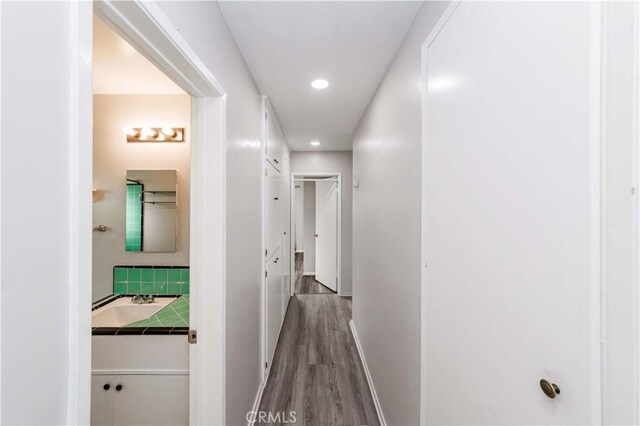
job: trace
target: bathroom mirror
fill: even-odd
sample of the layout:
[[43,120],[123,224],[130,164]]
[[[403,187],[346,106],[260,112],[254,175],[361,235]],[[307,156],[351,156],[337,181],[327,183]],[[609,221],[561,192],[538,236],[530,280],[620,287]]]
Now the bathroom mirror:
[[127,252],[176,252],[177,199],[177,170],[128,170],[126,178],[126,208],[125,247]]

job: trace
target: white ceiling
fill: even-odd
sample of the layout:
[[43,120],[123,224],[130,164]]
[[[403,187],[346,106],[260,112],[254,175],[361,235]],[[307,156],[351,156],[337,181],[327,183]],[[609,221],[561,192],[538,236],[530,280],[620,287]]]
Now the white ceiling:
[[[219,2],[223,14],[260,90],[269,97],[292,150],[352,150],[352,134],[390,64],[422,2],[393,1],[323,2]],[[310,87],[310,82],[318,77],[330,81],[330,87],[320,91]],[[320,148],[308,145],[311,140],[321,140]]]
[[93,86],[95,94],[186,94],[178,86],[136,50],[98,18],[94,18],[93,63]]

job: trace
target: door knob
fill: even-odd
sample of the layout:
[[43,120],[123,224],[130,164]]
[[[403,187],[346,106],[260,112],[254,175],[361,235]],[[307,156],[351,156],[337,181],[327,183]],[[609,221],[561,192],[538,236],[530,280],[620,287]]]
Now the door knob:
[[124,388],[123,387],[121,384],[117,384],[119,385],[116,385],[115,389],[117,390],[115,391],[120,391]]
[[314,234],[315,237],[318,237],[318,234]]
[[545,379],[541,379],[540,382],[540,386],[544,394],[548,397],[552,399],[556,397],[560,393],[560,389],[557,384],[553,383],[551,383]]
[[104,384],[103,388],[106,392],[107,391],[110,389],[110,384],[106,383],[108,384]]

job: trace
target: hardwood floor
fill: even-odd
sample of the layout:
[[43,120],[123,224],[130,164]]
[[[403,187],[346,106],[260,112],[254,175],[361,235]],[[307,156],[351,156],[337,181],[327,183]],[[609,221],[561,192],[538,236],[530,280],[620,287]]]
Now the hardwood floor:
[[294,294],[334,294],[336,293],[319,282],[315,280],[315,276],[309,276],[311,275],[304,276],[304,263],[303,259],[304,253],[297,252],[295,255],[295,279]]
[[275,353],[273,363],[260,405],[260,411],[278,413],[295,412],[296,424],[313,425],[379,425],[377,414],[355,343],[348,323],[351,317],[351,299],[334,295],[315,294],[311,295],[296,295],[291,298]]

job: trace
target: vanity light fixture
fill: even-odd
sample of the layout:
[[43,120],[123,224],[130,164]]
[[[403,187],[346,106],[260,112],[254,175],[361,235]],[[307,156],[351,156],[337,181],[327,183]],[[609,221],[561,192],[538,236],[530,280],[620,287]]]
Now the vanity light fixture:
[[121,129],[127,138],[127,142],[159,142],[163,143],[168,142],[184,142],[185,128],[164,126],[160,127],[136,127],[126,126]]

